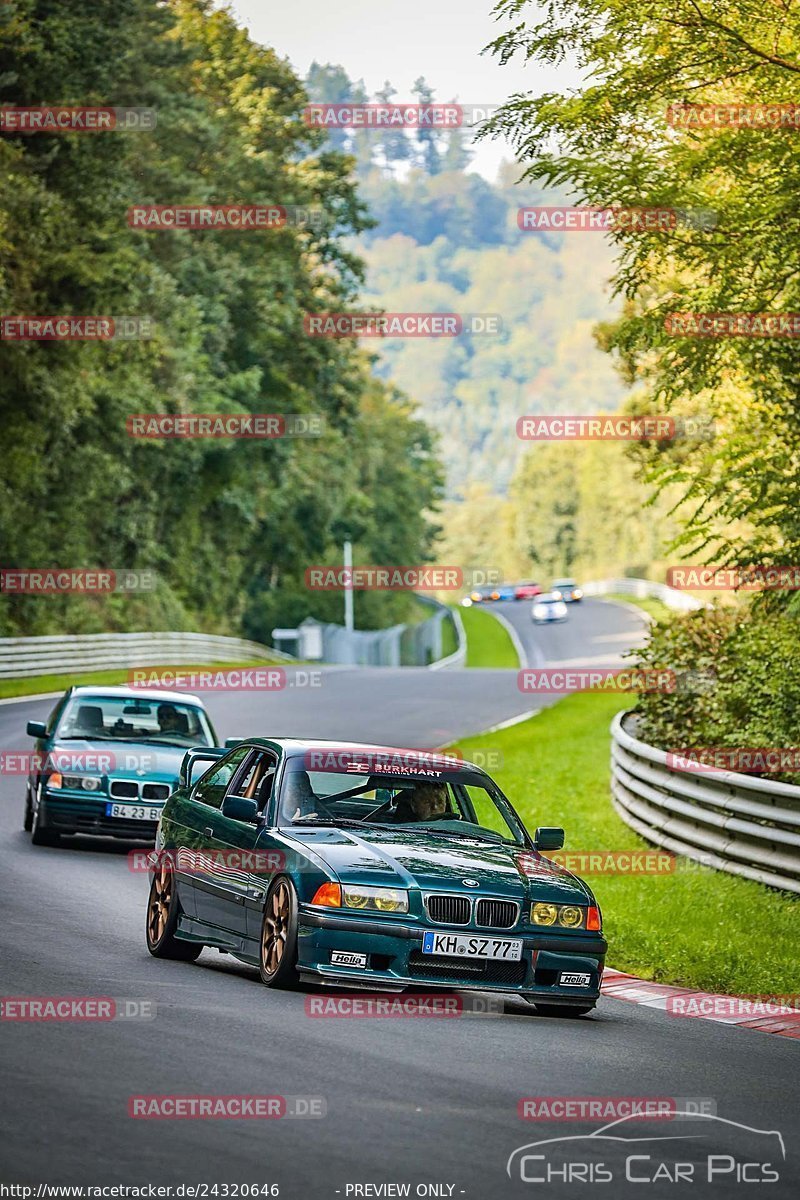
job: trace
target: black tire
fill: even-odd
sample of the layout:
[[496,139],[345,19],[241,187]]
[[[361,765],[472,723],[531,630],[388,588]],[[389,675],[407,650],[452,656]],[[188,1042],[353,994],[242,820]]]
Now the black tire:
[[269,987],[292,988],[298,986],[299,978],[296,967],[297,957],[298,905],[296,890],[287,876],[278,876],[271,885],[266,898],[259,949],[259,972],[262,983]]
[[31,843],[36,846],[49,846],[53,847],[59,844],[59,832],[47,827],[44,823],[44,802],[40,796],[39,804],[35,812],[31,811]]
[[167,863],[156,868],[153,873],[147,907],[146,926],[146,939],[148,951],[155,957],[179,961],[195,961],[204,948],[202,943],[190,942],[176,938],[175,932],[181,910],[175,886],[174,874],[171,864]]
[[24,816],[24,822],[23,827],[25,832],[31,832],[33,825],[33,812],[30,791],[30,787],[27,785],[26,790]]
[[535,1001],[535,1007],[538,1014],[543,1016],[550,1017],[573,1018],[585,1016],[594,1010],[595,1003],[584,1005],[571,1005],[543,1004]]

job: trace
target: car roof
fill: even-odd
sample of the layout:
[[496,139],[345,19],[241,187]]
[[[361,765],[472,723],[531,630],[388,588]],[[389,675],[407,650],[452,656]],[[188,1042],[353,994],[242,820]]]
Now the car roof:
[[456,771],[466,768],[482,775],[487,775],[483,769],[468,760],[447,755],[434,749],[429,749],[418,747],[397,747],[370,743],[328,739],[307,739],[277,735],[270,737],[243,737],[240,742],[256,746],[279,747],[287,758],[297,758],[314,751],[335,753],[340,752],[356,754],[361,753],[412,758],[417,755],[428,765]]
[[201,699],[193,694],[173,690],[118,686],[102,686],[80,685],[69,689],[73,696],[90,695],[100,697],[120,697],[161,702],[167,702],[171,701],[192,704],[203,707]]

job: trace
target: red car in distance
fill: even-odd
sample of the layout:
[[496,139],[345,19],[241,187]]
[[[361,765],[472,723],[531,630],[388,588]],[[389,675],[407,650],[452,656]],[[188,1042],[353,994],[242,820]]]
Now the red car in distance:
[[514,590],[514,600],[521,600],[532,599],[542,593],[542,589],[540,585],[533,581],[516,583]]

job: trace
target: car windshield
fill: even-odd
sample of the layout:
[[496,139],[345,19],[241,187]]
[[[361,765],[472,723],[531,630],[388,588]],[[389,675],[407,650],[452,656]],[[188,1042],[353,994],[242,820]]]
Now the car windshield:
[[139,742],[186,747],[214,745],[214,740],[207,716],[200,706],[172,700],[164,701],[117,695],[95,695],[83,693],[72,698],[61,717],[56,733],[59,740],[82,739]]
[[421,833],[524,845],[528,845],[525,830],[501,792],[484,776],[469,770],[431,770],[428,774],[417,771],[412,774],[372,773],[373,767],[366,763],[359,772],[357,763],[345,770],[329,771],[310,769],[304,758],[289,759],[281,788],[278,824],[285,825],[320,824],[401,828],[404,835]]

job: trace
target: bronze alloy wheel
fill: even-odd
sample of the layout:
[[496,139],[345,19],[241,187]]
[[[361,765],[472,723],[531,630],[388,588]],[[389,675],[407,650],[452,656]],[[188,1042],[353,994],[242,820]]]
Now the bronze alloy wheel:
[[149,952],[156,957],[184,961],[194,961],[204,948],[202,943],[184,940],[175,936],[181,911],[176,889],[173,870],[169,862],[165,861],[158,865],[153,873],[147,907],[146,930],[146,939]]
[[297,950],[297,900],[294,888],[289,878],[281,877],[272,884],[267,896],[262,926],[260,953],[260,973],[262,981],[269,986],[287,986],[297,981],[297,974],[295,969]]
[[153,945],[157,945],[163,938],[169,917],[172,900],[172,873],[164,866],[160,866],[154,875],[148,905],[148,939]]

